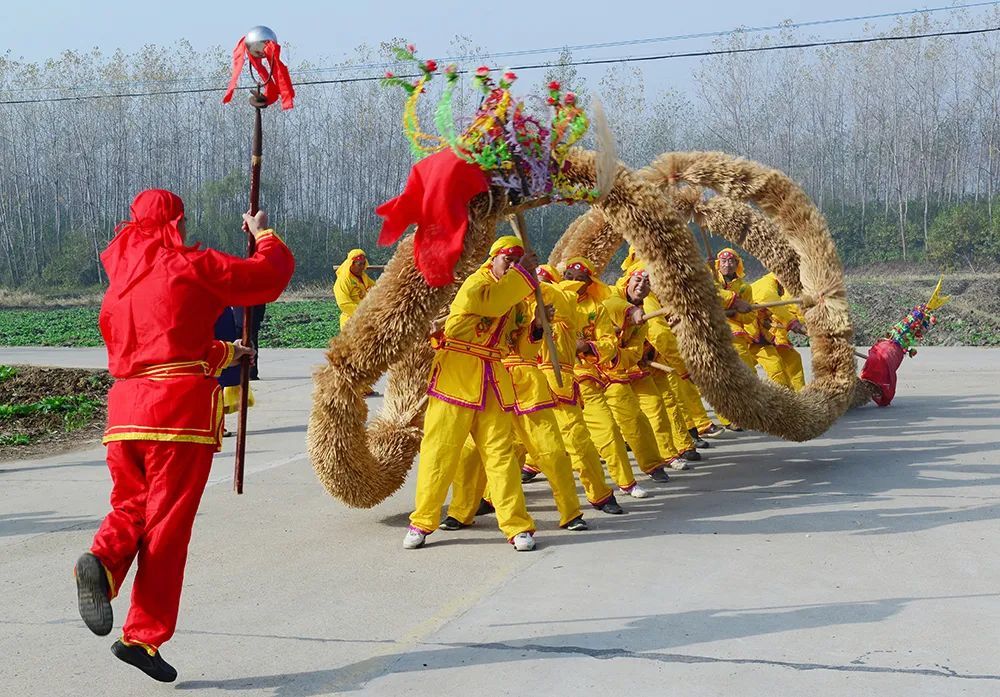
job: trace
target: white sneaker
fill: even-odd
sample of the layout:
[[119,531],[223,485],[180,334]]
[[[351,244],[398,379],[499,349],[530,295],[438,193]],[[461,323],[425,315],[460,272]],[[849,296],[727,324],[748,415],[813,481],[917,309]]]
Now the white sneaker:
[[627,493],[629,495],[634,498],[640,499],[645,498],[649,496],[649,492],[641,487],[637,482]]
[[692,469],[691,465],[686,461],[679,457],[675,457],[670,461],[668,466],[673,470],[682,471],[688,470]]
[[535,549],[535,541],[532,533],[528,532],[522,532],[515,536],[512,541],[515,551],[531,551]]
[[427,535],[413,528],[409,528],[403,540],[403,549],[416,549],[421,547],[424,545]]

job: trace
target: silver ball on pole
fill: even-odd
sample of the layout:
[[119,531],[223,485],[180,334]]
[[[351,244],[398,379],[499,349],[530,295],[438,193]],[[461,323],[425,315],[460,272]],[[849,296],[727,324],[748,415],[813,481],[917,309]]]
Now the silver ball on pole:
[[264,47],[267,42],[277,42],[277,37],[273,30],[265,26],[255,26],[248,31],[245,37],[245,45],[248,52],[255,57],[262,57],[264,54]]

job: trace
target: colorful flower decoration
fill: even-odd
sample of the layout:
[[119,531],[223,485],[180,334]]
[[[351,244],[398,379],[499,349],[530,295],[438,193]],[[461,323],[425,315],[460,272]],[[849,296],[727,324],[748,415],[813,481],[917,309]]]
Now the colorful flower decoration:
[[895,324],[887,333],[886,338],[898,345],[912,357],[917,352],[913,347],[937,321],[934,311],[950,301],[950,296],[941,296],[942,280],[939,280],[928,302],[916,306],[910,311],[905,319]]
[[547,103],[552,109],[552,117],[548,125],[529,114],[524,101],[515,99],[509,90],[519,77],[509,68],[503,70],[495,81],[488,66],[479,66],[472,74],[473,83],[483,92],[483,99],[469,126],[460,133],[456,132],[452,103],[459,72],[455,64],[444,68],[445,87],[435,110],[436,135],[423,132],[415,109],[419,96],[438,70],[435,60],[420,61],[416,56],[415,46],[409,45],[393,49],[398,60],[415,62],[421,74],[413,83],[388,72],[381,82],[385,85],[402,87],[409,96],[404,107],[403,127],[415,160],[450,147],[462,159],[479,167],[490,175],[492,184],[509,190],[516,198],[525,199],[548,195],[554,200],[594,201],[601,192],[570,184],[562,172],[569,149],[581,139],[589,127],[589,120],[572,92],[563,93],[559,81],[549,82]]

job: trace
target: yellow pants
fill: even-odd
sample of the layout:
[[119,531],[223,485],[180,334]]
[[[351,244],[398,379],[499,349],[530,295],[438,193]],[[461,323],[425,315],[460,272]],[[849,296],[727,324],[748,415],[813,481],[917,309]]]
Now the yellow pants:
[[601,462],[601,457],[591,437],[585,418],[583,409],[577,404],[573,405],[562,403],[555,410],[555,415],[563,436],[564,442],[573,466],[584,488],[588,502],[595,507],[601,506],[611,498],[613,493],[607,481]]
[[688,428],[696,428],[700,433],[710,428],[713,424],[707,413],[699,390],[689,378],[682,378],[675,374],[669,374],[668,378],[676,385],[676,393],[680,395],[684,405]]
[[759,364],[765,371],[769,379],[778,384],[791,388],[791,383],[788,376],[785,371],[783,362],[776,347],[769,344],[752,344],[750,350],[754,360],[755,364]]
[[527,511],[520,480],[520,470],[514,456],[512,416],[501,409],[493,391],[488,389],[484,411],[478,411],[447,403],[432,397],[427,407],[417,475],[415,509],[409,518],[413,527],[428,534],[437,529],[441,518],[441,509],[461,458],[466,440],[470,435],[482,460],[499,527],[508,540],[520,533],[535,530],[534,522]]
[[[749,367],[752,371],[756,372],[756,360],[752,346],[749,341],[741,337],[734,337],[733,342],[733,346],[742,362]],[[727,426],[733,424],[726,416],[720,413],[716,412],[717,417],[722,425]]]
[[603,458],[609,474],[617,486],[626,491],[631,490],[635,483],[631,465],[623,436],[607,403],[604,392],[599,384],[591,380],[584,380],[579,383],[581,395],[584,402],[583,414],[592,441]]
[[[573,468],[582,484],[588,501],[593,507],[598,508],[608,501],[613,493],[607,482],[601,462],[601,457],[591,438],[582,408],[576,404],[560,403],[554,411],[558,426],[561,430],[563,442],[570,458]],[[541,471],[532,456],[527,467],[533,471]]]
[[448,509],[447,515],[456,519],[465,525],[471,525],[474,521],[476,512],[485,494],[487,481],[485,469],[477,448],[470,438],[465,444],[459,457],[451,487],[452,494]]
[[798,350],[793,346],[779,346],[777,349],[786,374],[793,389],[797,391],[801,390],[805,385],[805,378],[803,364],[801,356]]
[[[516,436],[539,471],[543,473],[550,486],[560,517],[560,526],[564,526],[581,514],[570,457],[561,435],[554,409],[547,409],[512,418]],[[479,504],[486,492],[487,484],[484,469],[475,447],[466,442],[452,484],[452,497],[447,514],[467,525],[472,523]],[[597,466],[603,480],[603,472],[598,458]]]
[[674,443],[679,451],[683,453],[695,448],[695,443],[688,431],[686,411],[681,398],[670,378],[675,374],[659,371],[653,371],[652,377],[661,396],[669,419]]
[[518,438],[525,447],[532,460],[545,476],[550,486],[560,517],[560,528],[579,516],[581,512],[571,462],[561,435],[554,409],[550,408],[514,417],[514,428]]
[[662,466],[669,458],[661,455],[657,439],[649,420],[644,414],[638,399],[630,384],[611,383],[605,389],[606,401],[625,440],[629,445],[640,469],[647,474]]
[[662,395],[652,374],[631,383],[632,389],[637,399],[641,411],[646,417],[653,431],[659,451],[661,460],[672,460],[680,454],[671,421],[666,409]]

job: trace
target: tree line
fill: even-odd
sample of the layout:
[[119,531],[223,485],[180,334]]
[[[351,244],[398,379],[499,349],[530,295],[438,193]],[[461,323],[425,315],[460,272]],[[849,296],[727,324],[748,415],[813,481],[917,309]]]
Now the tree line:
[[[779,167],[801,183],[826,215],[843,259],[849,267],[896,261],[976,271],[1000,261],[1000,36],[994,34],[710,56],[696,62],[666,61],[645,73],[629,65],[614,65],[596,82],[581,78],[567,50],[548,71],[523,74],[515,91],[541,94],[551,78],[604,103],[623,161],[638,168],[667,150],[719,149]],[[76,288],[104,282],[97,258],[138,190],[154,186],[173,189],[185,199],[192,238],[237,254],[242,246],[237,214],[245,208],[251,112],[243,94],[224,107],[217,92],[0,105],[0,283],[11,286]],[[350,247],[363,246],[377,262],[391,253],[374,246],[380,222],[373,208],[399,193],[412,163],[400,124],[404,94],[371,81],[300,87],[295,110],[266,110],[262,201],[299,260],[297,282],[325,281]],[[0,56],[0,101],[126,91],[160,91],[225,84],[230,59],[224,50],[198,51],[184,43],[167,47],[149,46],[135,53],[69,52],[40,64]],[[868,36],[923,33],[963,26],[1000,26],[1000,8],[977,14],[954,13],[944,20],[920,14],[887,30],[865,29]],[[550,247],[582,207],[552,206],[532,211],[528,220],[542,250]],[[371,65],[392,66],[388,41],[380,47],[361,49],[333,75],[380,74]],[[718,48],[735,49],[788,43],[808,38],[789,29],[768,35],[736,33],[716,42]],[[468,85],[457,92],[456,114],[470,114],[476,97]],[[465,37],[455,37],[454,54],[485,54]],[[420,107],[425,126],[431,128],[435,93]],[[669,85],[676,69],[692,73],[683,88]],[[315,71],[315,65],[291,65],[292,74]]]

